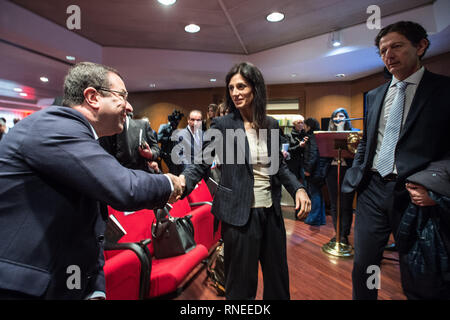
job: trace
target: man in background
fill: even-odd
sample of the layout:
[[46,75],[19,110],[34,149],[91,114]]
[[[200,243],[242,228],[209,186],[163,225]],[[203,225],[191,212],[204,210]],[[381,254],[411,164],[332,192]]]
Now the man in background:
[[112,155],[124,166],[131,169],[142,170],[152,173],[159,173],[158,165],[156,162],[160,153],[160,149],[156,140],[153,134],[153,131],[148,121],[144,120],[137,120],[133,119],[133,109],[130,103],[128,101],[126,106],[127,114],[126,121],[122,132],[113,136],[103,137],[99,139],[101,146]]

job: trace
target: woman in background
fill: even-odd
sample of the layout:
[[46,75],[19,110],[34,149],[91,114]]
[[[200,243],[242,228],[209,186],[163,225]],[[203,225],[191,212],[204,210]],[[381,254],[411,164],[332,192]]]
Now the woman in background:
[[[340,226],[340,242],[349,245],[348,237],[350,233],[353,219],[353,203],[354,193],[341,193],[340,199],[341,207],[340,216],[341,221]],[[326,182],[329,195],[330,205],[330,212],[332,216],[335,231],[336,231],[337,219],[337,158],[329,158],[330,167],[326,175]],[[345,119],[349,119],[349,115],[345,108],[339,108],[332,112],[329,123],[328,131],[353,131],[350,121],[346,121]],[[341,163],[340,178],[340,183],[342,184],[343,179],[348,168],[352,166],[353,159],[349,158],[344,158]],[[331,241],[336,241],[336,237],[332,237]]]

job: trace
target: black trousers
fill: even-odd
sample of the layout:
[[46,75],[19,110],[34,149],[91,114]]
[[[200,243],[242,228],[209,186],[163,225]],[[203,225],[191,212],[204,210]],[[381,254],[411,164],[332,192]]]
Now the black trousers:
[[[340,202],[340,209],[341,207],[340,216],[341,221],[340,226],[340,237],[349,236],[353,220],[353,204],[354,192],[350,193],[341,193]],[[326,182],[329,195],[330,203],[330,212],[332,219],[335,231],[337,231],[337,166],[332,164],[326,177]],[[347,168],[346,166],[342,167],[341,165],[340,180],[341,186],[345,175]]]
[[374,275],[372,271],[369,267],[374,265],[379,267],[383,256],[383,252],[391,233],[395,235],[398,227],[401,214],[393,208],[396,181],[384,181],[377,173],[370,173],[358,194],[357,205],[354,229],[354,249],[355,251],[352,275],[353,291],[353,299],[362,300],[377,300],[378,290],[367,284],[370,277]]
[[264,288],[263,299],[271,299],[286,300],[290,299],[289,286],[289,277],[286,250],[286,234],[283,217],[275,214],[273,207],[269,208],[252,208],[249,220],[246,225],[239,227],[222,223],[222,236],[224,243],[224,256],[226,284],[226,298],[232,300],[254,300],[256,295],[258,282],[258,261],[261,264]]

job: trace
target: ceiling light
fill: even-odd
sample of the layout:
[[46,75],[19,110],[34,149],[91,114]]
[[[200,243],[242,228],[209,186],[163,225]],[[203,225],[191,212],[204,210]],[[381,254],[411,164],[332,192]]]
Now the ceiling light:
[[73,56],[68,55],[67,54],[66,59],[70,61],[74,61],[76,58]]
[[284,14],[279,12],[274,12],[267,15],[266,20],[270,22],[278,22],[283,20],[284,18]]
[[340,74],[336,74],[335,77],[340,78],[342,78],[346,76],[345,74],[341,73]]
[[49,81],[50,80],[46,77],[42,76],[41,78],[40,76],[40,80],[45,83]]
[[290,77],[296,77],[298,75],[294,73],[290,75],[292,76]]
[[18,93],[21,94],[19,95],[24,97],[28,96],[28,94],[24,92]]
[[189,33],[195,33],[200,31],[200,27],[198,25],[194,24],[190,24],[186,26],[185,27],[185,31]]
[[341,39],[340,32],[338,31],[333,31],[331,37],[331,43],[333,47],[337,47],[341,46]]
[[162,4],[167,6],[172,5],[177,1],[175,0],[158,0],[158,2]]
[[156,84],[155,83],[151,83],[149,86],[149,87],[154,88],[156,87]]
[[23,90],[22,89],[17,87],[17,88],[12,89],[16,92],[22,92]]
[[214,78],[212,78],[211,77],[210,82],[215,82],[218,80]]

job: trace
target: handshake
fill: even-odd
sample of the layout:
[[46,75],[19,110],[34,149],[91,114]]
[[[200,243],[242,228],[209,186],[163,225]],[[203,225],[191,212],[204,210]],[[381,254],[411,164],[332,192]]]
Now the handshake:
[[176,176],[172,174],[168,173],[166,174],[165,174],[171,181],[174,189],[171,194],[169,198],[168,203],[172,204],[181,198],[181,197],[184,192],[186,185],[186,183],[184,175]]

